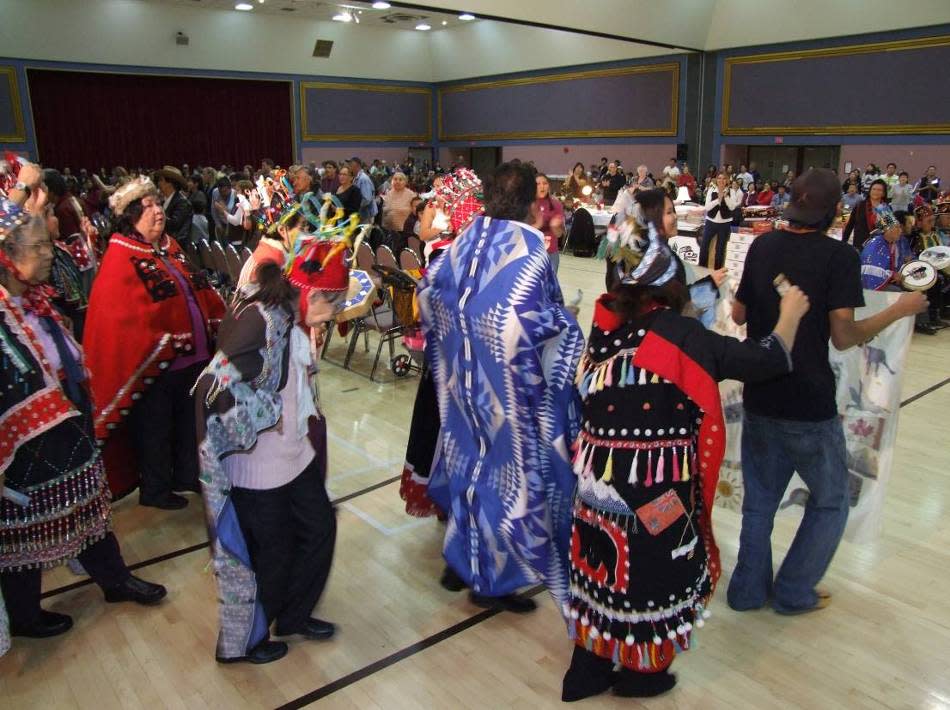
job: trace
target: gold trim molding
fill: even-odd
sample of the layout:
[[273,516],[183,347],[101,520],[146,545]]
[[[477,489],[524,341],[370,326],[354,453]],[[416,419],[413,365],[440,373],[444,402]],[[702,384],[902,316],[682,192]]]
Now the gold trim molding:
[[732,84],[732,68],[737,65],[784,62],[808,59],[855,55],[883,52],[896,52],[946,46],[950,45],[950,34],[933,37],[815,49],[729,57],[724,60],[722,105],[720,130],[722,135],[874,135],[945,134],[950,133],[950,123],[924,124],[857,124],[796,126],[737,127],[730,125],[730,111]]
[[22,110],[18,79],[15,66],[0,66],[0,76],[6,75],[9,88],[9,94],[14,123],[14,128],[15,132],[11,134],[0,134],[0,142],[15,143],[24,143],[27,141],[24,120]]
[[[544,75],[492,81],[473,82],[438,88],[437,107],[437,118],[439,141],[450,141],[564,138],[621,137],[670,137],[678,135],[680,79],[680,62],[549,74]],[[446,134],[443,125],[443,95],[498,88],[598,78],[669,72],[671,77],[672,94],[669,128],[653,129],[623,129],[495,132],[487,133]]]
[[[300,82],[300,107],[302,140],[306,142],[324,142],[328,141],[430,143],[432,138],[432,91],[425,87],[415,87],[381,84],[320,82]],[[306,98],[307,90],[353,90],[380,93],[413,94],[424,95],[426,102],[426,134],[405,135],[389,134],[316,134],[308,133],[308,112]]]

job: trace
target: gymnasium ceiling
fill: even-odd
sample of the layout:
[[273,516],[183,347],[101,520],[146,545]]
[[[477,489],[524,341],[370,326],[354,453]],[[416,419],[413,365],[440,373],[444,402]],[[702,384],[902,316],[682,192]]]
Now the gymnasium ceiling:
[[[387,9],[374,9],[370,0],[37,0],[0,0],[0,27],[6,57],[99,64],[354,78],[439,82],[524,71],[653,57],[672,53],[791,42],[916,27],[943,25],[937,31],[947,32],[950,25],[950,0],[655,0],[425,0],[419,3],[391,2]],[[316,54],[317,42],[333,43],[329,57]],[[345,11],[358,20],[344,23],[332,19]],[[473,13],[475,20],[460,20],[462,12]],[[250,10],[235,10],[237,3],[246,3]],[[429,25],[429,31],[416,30],[419,24]]]
[[[253,7],[252,14],[292,16],[327,22],[343,11],[359,18],[360,24],[350,23],[353,32],[370,26],[412,31],[423,21],[435,32],[467,24],[458,19],[460,13],[538,23],[565,30],[577,29],[616,37],[640,39],[684,48],[708,50],[854,34],[950,23],[950,0],[919,0],[903,3],[892,0],[677,0],[425,0],[418,3],[392,2],[389,9],[373,10],[371,1],[350,0],[244,0]],[[142,0],[160,4],[231,11],[240,0]]]

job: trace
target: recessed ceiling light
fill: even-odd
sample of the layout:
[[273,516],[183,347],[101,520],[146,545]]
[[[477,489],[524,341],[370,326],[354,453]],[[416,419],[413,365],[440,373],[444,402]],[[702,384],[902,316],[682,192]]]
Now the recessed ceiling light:
[[447,26],[448,22],[445,20],[444,20],[441,22],[442,26]]
[[414,29],[422,31],[427,31],[431,29],[431,26],[427,24],[423,23],[416,25]]
[[476,19],[474,15],[470,13],[464,13],[460,15],[459,16],[458,20],[467,21],[471,21]]
[[236,4],[234,9],[240,11],[249,11],[253,9],[253,5],[245,2],[241,2]]
[[388,2],[382,1],[372,2],[372,9],[383,10],[390,9],[392,5]]
[[338,13],[332,17],[332,20],[335,21],[347,23],[353,21],[353,16],[348,12],[344,11],[339,13]]

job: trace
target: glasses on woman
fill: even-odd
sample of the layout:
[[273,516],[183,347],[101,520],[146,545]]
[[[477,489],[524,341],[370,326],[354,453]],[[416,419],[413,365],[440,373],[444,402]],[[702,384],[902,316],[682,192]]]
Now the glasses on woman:
[[53,253],[53,243],[47,240],[48,241],[37,242],[24,245],[24,249],[30,253],[38,255],[48,252],[49,254]]

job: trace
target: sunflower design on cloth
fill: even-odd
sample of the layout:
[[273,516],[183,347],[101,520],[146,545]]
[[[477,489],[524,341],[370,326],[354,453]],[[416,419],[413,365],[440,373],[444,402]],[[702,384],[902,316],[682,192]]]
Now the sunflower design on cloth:
[[741,469],[737,462],[723,460],[720,469],[720,475],[716,490],[716,503],[724,508],[738,512],[741,510],[744,490]]

